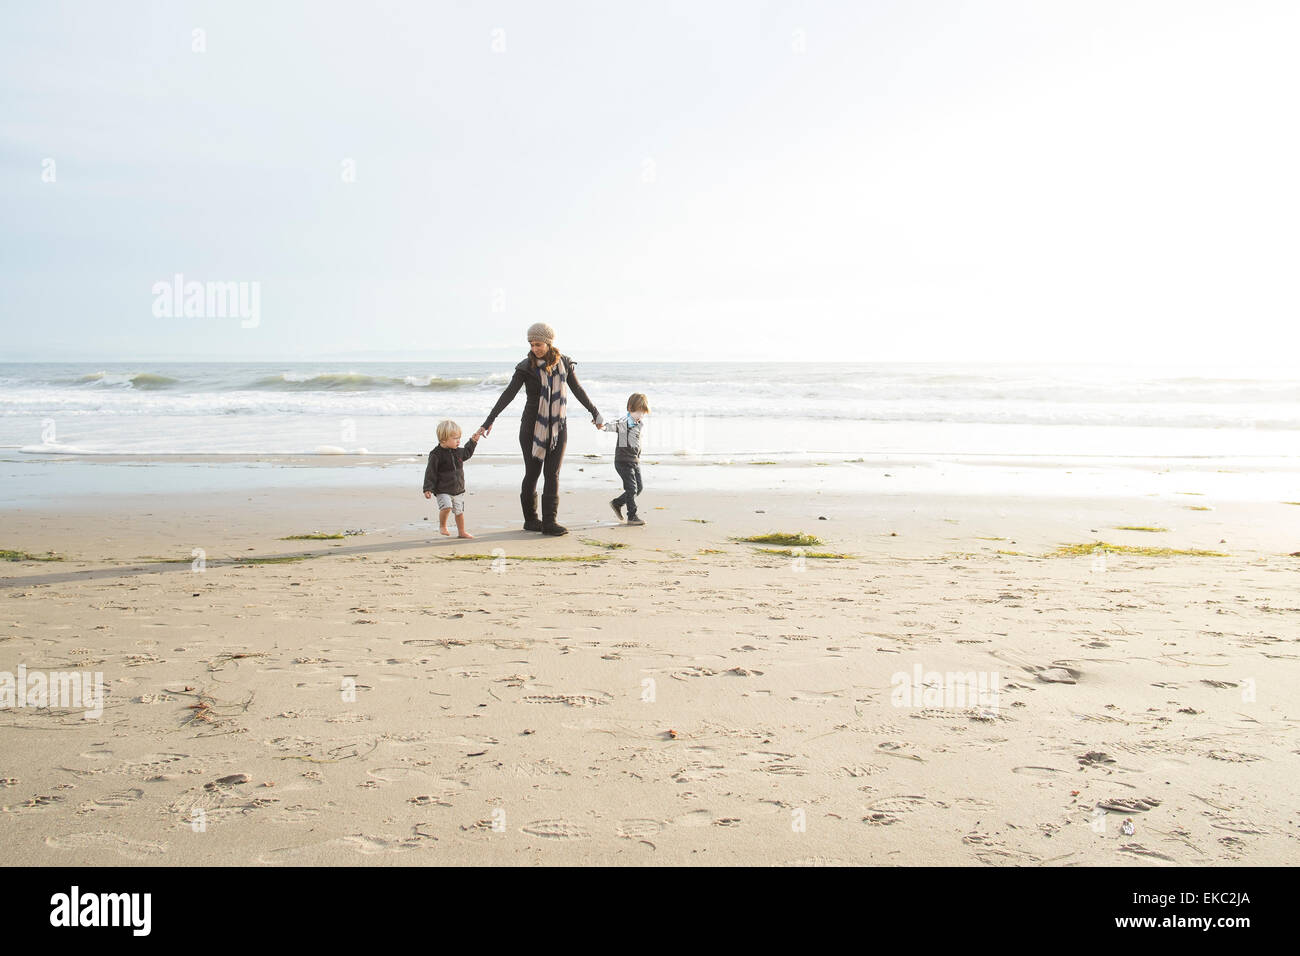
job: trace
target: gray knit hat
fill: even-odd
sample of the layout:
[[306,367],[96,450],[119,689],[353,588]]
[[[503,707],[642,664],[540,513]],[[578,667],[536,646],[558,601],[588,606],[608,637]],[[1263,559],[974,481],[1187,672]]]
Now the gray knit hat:
[[530,342],[541,341],[548,345],[554,344],[555,334],[554,329],[548,324],[539,322],[530,326],[527,332],[527,340]]

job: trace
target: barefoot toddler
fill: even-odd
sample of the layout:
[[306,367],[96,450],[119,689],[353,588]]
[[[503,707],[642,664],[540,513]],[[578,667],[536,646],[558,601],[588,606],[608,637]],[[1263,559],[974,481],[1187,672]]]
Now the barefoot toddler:
[[430,452],[423,483],[423,493],[427,500],[436,495],[439,509],[440,531],[443,535],[450,535],[447,525],[448,515],[454,513],[459,538],[473,538],[465,529],[464,506],[465,484],[463,462],[471,458],[476,447],[476,442],[473,438],[460,447],[461,429],[453,420],[443,420],[437,427],[438,446]]

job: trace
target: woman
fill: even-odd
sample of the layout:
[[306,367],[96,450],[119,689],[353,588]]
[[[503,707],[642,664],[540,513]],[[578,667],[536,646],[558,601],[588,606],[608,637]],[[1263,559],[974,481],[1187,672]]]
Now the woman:
[[[577,380],[573,361],[554,347],[555,331],[546,323],[535,323],[526,332],[531,352],[515,367],[513,376],[486,420],[473,437],[477,441],[490,432],[497,416],[510,404],[522,386],[527,390],[519,437],[525,468],[520,497],[524,518],[524,530],[553,535],[565,535],[568,529],[556,523],[559,499],[558,477],[567,441],[566,403],[570,390],[592,415],[595,428],[602,428],[604,420]],[[541,498],[542,518],[538,520],[536,485],[540,475],[546,477]]]

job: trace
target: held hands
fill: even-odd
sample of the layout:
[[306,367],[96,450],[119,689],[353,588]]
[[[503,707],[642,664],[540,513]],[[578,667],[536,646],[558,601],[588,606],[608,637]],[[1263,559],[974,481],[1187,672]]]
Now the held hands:
[[471,439],[477,443],[486,435],[490,434],[491,428],[480,427],[474,434]]
[[424,496],[426,499],[430,499],[432,497],[432,493],[428,491],[424,491]]

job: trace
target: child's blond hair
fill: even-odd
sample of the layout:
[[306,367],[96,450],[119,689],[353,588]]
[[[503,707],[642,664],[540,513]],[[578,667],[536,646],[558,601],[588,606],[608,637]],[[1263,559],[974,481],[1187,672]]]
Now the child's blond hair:
[[646,394],[642,393],[634,393],[628,398],[627,405],[628,412],[637,412],[650,413],[650,408]]
[[462,429],[457,423],[449,419],[440,422],[437,427],[436,432],[439,443],[462,435]]

